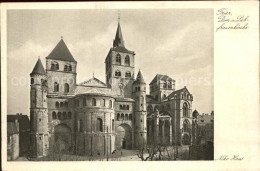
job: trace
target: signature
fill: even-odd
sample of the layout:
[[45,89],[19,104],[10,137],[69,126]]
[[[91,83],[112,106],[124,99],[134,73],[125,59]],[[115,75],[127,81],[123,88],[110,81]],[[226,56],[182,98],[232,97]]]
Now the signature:
[[247,29],[249,24],[249,16],[245,15],[235,15],[227,8],[222,8],[218,10],[216,14],[218,19],[217,22],[222,23],[217,27],[216,32],[219,30],[239,29],[241,30],[243,29]]
[[222,155],[218,158],[214,160],[222,160],[226,161],[233,160],[239,160],[240,161],[244,159],[245,158],[239,155],[234,155],[230,156],[226,155]]

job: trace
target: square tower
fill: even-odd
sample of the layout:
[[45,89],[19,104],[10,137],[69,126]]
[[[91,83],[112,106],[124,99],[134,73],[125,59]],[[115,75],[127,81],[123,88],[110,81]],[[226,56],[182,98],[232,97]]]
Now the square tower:
[[124,42],[120,25],[120,23],[118,23],[117,31],[116,34],[115,39],[113,43],[113,48],[111,48],[105,60],[106,68],[106,83],[112,90],[112,91],[116,93],[116,95],[127,97],[131,97],[132,93],[132,86],[134,79],[134,62],[135,52],[133,51],[129,51],[129,50],[125,48],[125,46]]

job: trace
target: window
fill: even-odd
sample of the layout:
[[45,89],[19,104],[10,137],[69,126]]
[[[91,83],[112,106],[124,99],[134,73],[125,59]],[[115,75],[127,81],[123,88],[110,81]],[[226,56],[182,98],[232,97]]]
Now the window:
[[65,93],[68,93],[69,91],[69,84],[67,83],[65,83],[64,88]]
[[131,73],[130,72],[126,72],[125,74],[125,78],[126,77],[130,78],[131,77]]
[[121,72],[119,71],[115,71],[115,76],[121,77],[119,76],[121,76]]
[[34,78],[31,78],[31,84],[34,84]]
[[125,115],[125,120],[128,120],[128,114]]
[[70,64],[68,67],[69,72],[70,71],[72,71],[72,66]]
[[56,108],[59,108],[59,102],[56,102],[55,105]]
[[67,118],[67,113],[65,112],[63,112],[63,119],[66,120]]
[[172,89],[172,83],[170,83],[172,82],[168,83],[168,88],[171,89]]
[[72,117],[72,116],[71,112],[68,112],[68,119],[71,119]]
[[81,118],[78,122],[78,132],[83,132],[83,120]]
[[64,66],[64,71],[67,71],[68,69],[67,65]]
[[63,102],[60,102],[60,108],[63,108]]
[[57,62],[55,65],[55,69],[58,70],[59,70],[59,64]]
[[86,106],[87,102],[86,104],[86,98],[84,96],[83,101],[83,106]]
[[136,86],[135,89],[136,93],[138,89]]
[[94,98],[92,98],[92,106],[96,106],[96,99]]
[[114,129],[114,119],[112,119],[112,132]]
[[116,59],[116,64],[121,65],[121,58],[120,54],[117,54]]
[[184,117],[188,117],[188,108],[187,103],[184,103],[183,106],[183,115]]
[[59,92],[59,85],[56,81],[54,84],[54,92]]
[[67,109],[68,107],[68,102],[65,102],[64,104]]
[[163,88],[167,88],[167,83],[165,83],[167,82],[163,83]]
[[61,120],[61,112],[58,112],[58,119]]
[[129,114],[129,120],[132,120],[132,114]]
[[120,119],[120,114],[118,112],[117,117],[117,121],[121,120]]
[[126,66],[130,66],[130,60],[128,54],[125,58],[125,64]]
[[55,111],[53,111],[52,114],[52,118],[53,120],[58,118],[57,117],[57,116]]
[[54,70],[55,68],[55,66],[53,62],[51,65],[51,70]]
[[166,95],[164,93],[163,98],[164,101],[166,99]]
[[121,120],[124,120],[124,114],[121,114]]
[[51,64],[51,68],[49,69],[54,70],[59,70],[59,64],[56,62],[52,62]]
[[140,91],[140,87],[138,87],[138,91]]
[[102,99],[101,102],[101,106],[104,107],[106,106],[106,102],[105,99]]
[[126,110],[129,110],[129,105],[127,105],[126,108]]
[[96,131],[98,132],[102,132],[103,131],[102,128],[102,119],[101,118],[97,118],[96,123]]
[[184,132],[188,132],[190,127],[190,124],[188,120],[186,119],[183,123],[183,130]]
[[109,108],[112,108],[112,100],[109,100]]

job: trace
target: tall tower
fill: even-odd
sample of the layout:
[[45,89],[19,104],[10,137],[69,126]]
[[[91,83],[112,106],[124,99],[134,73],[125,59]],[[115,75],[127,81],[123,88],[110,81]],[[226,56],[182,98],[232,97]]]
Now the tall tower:
[[110,50],[105,60],[106,68],[106,83],[112,90],[112,91],[116,93],[116,95],[127,97],[131,97],[132,95],[132,84],[134,80],[134,62],[135,52],[133,51],[129,51],[129,50],[125,48],[125,42],[124,42],[120,24],[118,21],[118,25],[115,38],[113,42],[113,46]]
[[146,122],[147,122],[146,102],[146,84],[140,71],[139,69],[139,71],[137,77],[133,84],[133,98],[135,99],[134,122],[134,131],[135,147],[139,147],[141,145],[146,144],[147,140],[147,126]]
[[46,58],[46,69],[48,81],[48,95],[55,96],[73,96],[75,91],[76,79],[76,71],[77,63],[65,43],[62,37],[61,39],[54,49],[52,51]]
[[48,135],[48,119],[47,98],[47,76],[40,59],[39,58],[33,70],[30,75],[31,82],[30,99],[30,122],[31,126],[30,131],[30,136],[31,156],[34,157],[39,157],[46,156],[48,153],[49,144]]

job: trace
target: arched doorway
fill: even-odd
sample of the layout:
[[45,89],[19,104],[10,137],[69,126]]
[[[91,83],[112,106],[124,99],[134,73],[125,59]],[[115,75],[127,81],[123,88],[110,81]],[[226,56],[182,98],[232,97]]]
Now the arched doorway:
[[131,149],[132,147],[132,128],[127,124],[123,124],[119,125],[116,129],[116,137],[115,148],[118,149],[122,149],[120,148],[127,149]]
[[71,134],[71,130],[67,125],[63,124],[58,124],[60,125],[55,126],[54,131],[54,138],[55,144],[54,148],[60,152],[69,152],[69,150],[71,147],[71,143],[72,139]]

